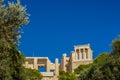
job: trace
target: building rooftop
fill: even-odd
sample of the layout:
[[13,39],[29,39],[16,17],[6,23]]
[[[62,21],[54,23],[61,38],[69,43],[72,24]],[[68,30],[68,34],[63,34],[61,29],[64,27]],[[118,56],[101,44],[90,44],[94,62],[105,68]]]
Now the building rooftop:
[[32,58],[43,59],[48,59],[48,57],[26,57],[27,59]]
[[76,45],[73,47],[79,47],[86,46],[90,46],[89,42],[88,44],[80,45]]

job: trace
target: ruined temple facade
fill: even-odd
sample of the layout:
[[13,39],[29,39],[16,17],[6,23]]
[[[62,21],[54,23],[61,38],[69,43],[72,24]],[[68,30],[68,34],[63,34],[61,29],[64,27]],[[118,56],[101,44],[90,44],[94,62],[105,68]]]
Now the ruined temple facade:
[[[63,54],[62,58],[60,62],[60,64],[57,58],[55,59],[55,63],[51,63],[51,62],[48,57],[26,57],[25,67],[27,68],[36,69],[38,70],[39,67],[46,67],[46,72],[41,72],[43,76],[43,79],[41,80],[57,80],[57,76],[59,76],[59,70],[62,70],[68,72],[74,72],[74,69],[78,67],[79,65],[84,64],[89,64],[93,62],[93,57],[92,59],[93,53],[93,52],[90,47],[90,44],[85,44],[87,45],[82,45],[74,46],[74,52],[73,50],[70,54],[70,58],[69,56],[68,58],[66,54]],[[51,72],[52,69],[54,72]]]
[[69,72],[74,72],[74,69],[78,67],[79,65],[84,64],[89,64],[93,62],[92,53],[92,51],[90,47],[90,44],[86,44],[88,45],[82,45],[74,46],[74,52],[73,50],[70,54],[70,58],[69,56],[68,58],[66,54],[63,54],[61,62],[59,68],[61,70]]

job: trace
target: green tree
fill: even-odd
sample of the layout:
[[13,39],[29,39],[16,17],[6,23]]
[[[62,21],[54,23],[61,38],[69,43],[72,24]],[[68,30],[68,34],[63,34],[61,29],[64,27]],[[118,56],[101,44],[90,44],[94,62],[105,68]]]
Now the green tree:
[[118,56],[119,58],[120,54],[120,37],[119,37],[113,41],[112,44],[112,53],[111,54],[115,56]]
[[77,79],[74,73],[64,72],[66,71],[60,71],[59,74],[59,78],[58,76],[59,80],[77,80]]
[[[86,79],[93,80],[106,80],[105,77],[106,76],[107,77],[108,75],[105,75],[104,72],[106,70],[102,70],[104,64],[105,65],[108,63],[110,55],[107,53],[102,53],[104,54],[100,54],[94,61],[93,64],[89,70],[84,80]],[[109,68],[107,68],[106,69],[109,73]],[[107,80],[108,80],[109,79],[107,79]]]
[[[31,74],[34,74],[33,77],[35,77],[36,74],[36,76],[36,78],[40,78],[41,76],[41,74],[36,71],[32,70],[28,71],[28,69],[24,68],[23,63],[24,65],[25,58],[23,54],[18,50],[19,41],[20,37],[20,35],[22,32],[21,30],[22,26],[26,25],[29,21],[29,16],[26,11],[26,7],[22,6],[19,0],[16,3],[12,2],[8,2],[8,3],[6,6],[3,1],[1,2],[0,3],[0,80],[31,80],[33,79],[29,79],[28,76],[30,77],[30,75],[29,76],[28,72],[31,72]],[[31,75],[31,78],[33,76]]]
[[88,69],[92,64],[86,64],[88,65],[83,65],[77,66],[79,67],[74,70],[75,74],[81,74],[83,71]]
[[27,68],[28,69],[25,69],[26,80],[41,80],[43,76],[42,75],[38,70],[31,69]]
[[17,3],[11,2],[8,3],[8,5],[5,5],[4,2],[1,2],[0,5],[0,74],[1,74],[0,76],[0,80],[25,80],[25,78],[21,75],[23,71],[23,68],[24,58],[20,51],[17,49],[18,45],[21,32],[21,28],[22,26],[27,24],[28,22],[28,14],[26,12],[26,8],[20,4],[20,1],[17,1]]
[[84,80],[84,78],[85,78],[87,73],[88,73],[89,70],[92,65],[93,64],[87,64],[85,65],[81,65],[77,68],[74,70],[74,74],[75,73],[77,78],[79,79],[77,80]]

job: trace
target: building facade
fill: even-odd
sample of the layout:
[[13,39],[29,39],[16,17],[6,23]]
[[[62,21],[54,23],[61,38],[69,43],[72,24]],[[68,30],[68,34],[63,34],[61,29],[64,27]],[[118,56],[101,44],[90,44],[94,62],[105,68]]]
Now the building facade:
[[[85,44],[87,45],[82,45],[74,46],[74,52],[73,50],[70,54],[70,58],[69,56],[68,58],[66,54],[63,54],[60,64],[57,58],[55,59],[55,63],[51,63],[51,62],[48,57],[26,57],[25,67],[27,68],[36,69],[38,70],[39,67],[46,67],[46,72],[41,72],[43,76],[43,79],[41,80],[57,80],[57,76],[59,76],[59,70],[62,70],[68,72],[74,72],[74,68],[75,69],[80,65],[85,64],[89,64],[93,62],[93,58],[92,55],[93,57],[93,52],[90,47],[90,44]],[[53,72],[50,71],[53,70]]]
[[93,57],[92,59],[93,52],[90,47],[90,44],[86,44],[88,45],[82,45],[74,46],[74,52],[73,50],[70,54],[70,58],[69,56],[68,58],[66,54],[63,54],[61,62],[59,68],[61,70],[69,72],[74,72],[74,69],[78,67],[79,65],[84,64],[89,64],[93,62]]

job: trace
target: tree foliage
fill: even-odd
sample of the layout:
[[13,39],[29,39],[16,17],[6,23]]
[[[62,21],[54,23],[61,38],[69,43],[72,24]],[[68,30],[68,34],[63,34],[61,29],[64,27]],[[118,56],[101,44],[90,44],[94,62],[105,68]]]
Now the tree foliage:
[[[41,77],[41,74],[36,71],[32,70],[28,71],[28,69],[24,68],[23,63],[24,65],[25,58],[23,54],[18,50],[19,41],[20,35],[22,32],[21,30],[22,26],[26,25],[29,21],[29,16],[27,12],[26,11],[26,7],[22,6],[19,0],[16,3],[12,2],[8,2],[7,6],[3,1],[1,2],[0,3],[0,80],[32,80],[34,79],[30,79],[26,77],[35,77],[35,75],[31,75],[34,74],[38,75],[36,77],[36,78]],[[31,74],[30,76],[28,73],[29,72],[31,72]]]
[[59,74],[59,78],[58,76],[59,80],[76,80],[76,77],[74,73],[64,72],[66,71],[60,71]]
[[38,70],[32,69],[26,68],[28,69],[25,69],[26,80],[41,80],[43,76],[42,75]]
[[118,56],[119,58],[120,54],[120,37],[119,37],[113,41],[112,44],[112,53],[111,54],[115,56]]
[[18,45],[19,37],[21,32],[21,28],[22,26],[27,24],[28,22],[28,16],[26,12],[26,8],[21,5],[20,6],[20,1],[17,1],[17,3],[11,2],[8,3],[8,5],[5,5],[4,2],[1,2],[0,5],[0,75],[1,73],[0,78],[0,80],[24,80],[23,75],[22,77],[23,68],[24,58],[20,51],[17,49]]
[[84,72],[85,69],[85,71],[93,64],[89,64],[85,65],[81,65],[77,68],[74,70],[75,74],[80,74]]

